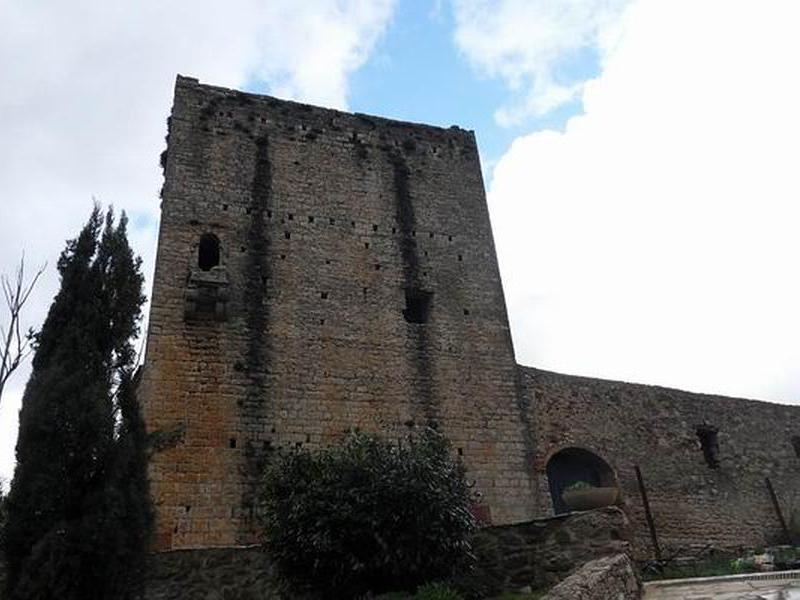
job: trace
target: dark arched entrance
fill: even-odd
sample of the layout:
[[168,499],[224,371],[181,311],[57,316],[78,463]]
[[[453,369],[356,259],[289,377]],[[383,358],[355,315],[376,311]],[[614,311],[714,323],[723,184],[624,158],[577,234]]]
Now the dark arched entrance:
[[546,469],[551,497],[555,514],[561,514],[570,511],[562,499],[562,491],[575,482],[583,481],[597,487],[612,487],[617,485],[616,477],[612,469],[602,458],[587,450],[580,448],[565,448],[552,456],[548,462]]

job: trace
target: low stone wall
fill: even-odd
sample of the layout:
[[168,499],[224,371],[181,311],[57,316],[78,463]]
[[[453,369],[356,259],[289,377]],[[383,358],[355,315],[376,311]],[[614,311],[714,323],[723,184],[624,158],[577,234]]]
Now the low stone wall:
[[564,579],[583,564],[603,556],[629,554],[632,547],[628,541],[629,525],[626,515],[616,506],[601,509],[564,515],[512,525],[487,528],[479,532],[475,541],[475,552],[478,558],[477,572],[470,576],[468,586],[487,595],[529,587],[536,589],[551,586]]
[[545,596],[542,600],[638,600],[641,596],[641,585],[635,573],[633,565],[629,556],[625,553],[601,558],[588,562],[556,586]]
[[273,567],[265,553],[256,547],[174,551],[153,554],[145,600],[262,600],[279,599],[278,586]]
[[[602,509],[516,524],[483,529],[476,534],[475,544],[478,566],[475,572],[460,583],[475,591],[476,598],[525,587],[540,588],[559,582],[586,562],[604,556],[629,552],[630,545],[627,541],[628,522],[623,512],[614,506]],[[202,550],[178,550],[152,554],[145,600],[276,600],[283,598],[274,568],[266,554],[258,547],[212,548]],[[585,576],[599,577],[600,567],[592,567]],[[0,560],[0,585],[4,575],[4,566]],[[627,599],[635,596],[618,596]]]

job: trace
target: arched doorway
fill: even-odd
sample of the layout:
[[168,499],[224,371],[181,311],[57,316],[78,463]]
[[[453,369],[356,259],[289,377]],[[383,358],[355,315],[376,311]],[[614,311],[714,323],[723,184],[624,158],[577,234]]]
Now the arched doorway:
[[613,469],[601,458],[595,454],[585,449],[573,447],[564,449],[556,453],[549,459],[546,469],[551,497],[555,514],[561,514],[570,511],[562,499],[562,492],[575,482],[584,481],[596,487],[613,487],[618,485]]

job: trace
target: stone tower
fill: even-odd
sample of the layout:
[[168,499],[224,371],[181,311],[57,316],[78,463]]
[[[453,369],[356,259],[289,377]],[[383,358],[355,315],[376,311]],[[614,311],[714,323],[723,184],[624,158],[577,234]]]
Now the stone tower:
[[474,135],[457,127],[446,129],[340,112],[200,84],[195,79],[178,77],[169,128],[158,252],[141,393],[149,429],[157,434],[158,451],[150,464],[160,549],[237,545],[253,541],[254,483],[271,449],[293,445],[324,446],[355,426],[397,439],[419,424],[434,423],[448,436],[482,496],[480,514],[498,524],[532,517],[529,430],[518,403],[517,373]]

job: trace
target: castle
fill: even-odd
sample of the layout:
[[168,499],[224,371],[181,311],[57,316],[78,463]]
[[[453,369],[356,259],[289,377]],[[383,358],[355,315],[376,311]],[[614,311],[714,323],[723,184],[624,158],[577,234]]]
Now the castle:
[[637,552],[651,555],[654,542],[670,548],[708,542],[719,546],[760,545],[781,535],[800,485],[800,408],[556,374],[516,365],[473,133],[347,113],[204,85],[192,78],[178,77],[163,166],[162,213],[141,395],[147,423],[158,443],[151,464],[152,489],[157,508],[157,549],[248,545],[256,540],[255,512],[258,475],[271,451],[279,447],[328,445],[353,426],[398,439],[420,425],[434,424],[447,435],[481,497],[474,511],[488,524],[507,524],[563,512],[562,489],[577,480],[620,487],[620,503],[631,519]]

